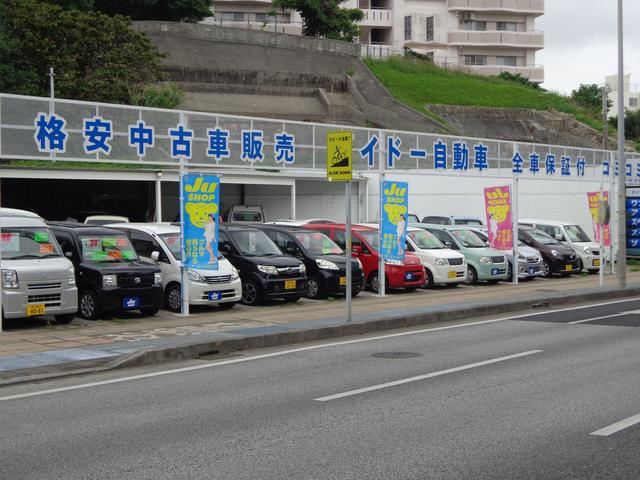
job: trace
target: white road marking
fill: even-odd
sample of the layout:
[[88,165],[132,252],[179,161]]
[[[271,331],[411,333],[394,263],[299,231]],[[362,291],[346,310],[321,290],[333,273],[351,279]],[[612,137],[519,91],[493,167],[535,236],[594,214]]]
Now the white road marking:
[[233,364],[246,362],[287,355],[306,351],[385,339],[453,329],[483,325],[517,319],[595,307],[635,301],[640,301],[636,298],[631,299],[617,300],[594,304],[544,311],[494,319],[440,327],[428,328],[378,336],[309,346],[275,352],[272,353],[232,359],[224,361],[161,371],[101,381],[25,393],[0,397],[0,402],[5,401],[39,396],[56,393],[100,386],[161,376],[223,366]]
[[615,423],[611,425],[595,431],[591,433],[591,435],[600,436],[609,436],[636,424],[640,423],[640,414],[638,414]]
[[513,359],[531,355],[543,352],[543,350],[534,350],[506,356],[505,356],[452,368],[412,377],[358,389],[314,399],[314,400],[322,402],[339,399],[360,394],[414,382],[458,372]]
[[614,314],[601,316],[590,318],[575,321],[567,322],[569,324],[580,324],[594,321],[598,320],[618,317],[628,315],[632,312],[622,312],[620,313]]

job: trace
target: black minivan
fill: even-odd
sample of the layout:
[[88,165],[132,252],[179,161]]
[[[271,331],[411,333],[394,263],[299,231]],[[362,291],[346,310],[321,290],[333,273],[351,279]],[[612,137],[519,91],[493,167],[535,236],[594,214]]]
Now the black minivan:
[[268,298],[281,298],[288,302],[298,301],[307,291],[307,285],[306,268],[303,262],[293,257],[283,254],[270,238],[262,231],[248,226],[238,225],[220,224],[219,229],[219,250],[239,272],[242,283],[242,302],[247,305],[256,305]]
[[81,317],[87,319],[98,319],[103,312],[138,310],[147,315],[155,315],[162,305],[163,299],[162,279],[160,269],[156,266],[145,263],[140,260],[126,235],[117,230],[77,223],[49,222],[49,226],[59,244],[65,256],[71,260],[75,268],[78,291],[78,312]]
[[[346,287],[346,259],[344,251],[332,240],[322,232],[298,227],[267,224],[252,225],[263,231],[273,240],[283,253],[296,257],[304,262],[308,279],[308,297],[314,299],[324,298],[328,295],[344,295]],[[352,258],[352,296],[356,296],[362,290],[363,282],[363,271],[359,259]]]

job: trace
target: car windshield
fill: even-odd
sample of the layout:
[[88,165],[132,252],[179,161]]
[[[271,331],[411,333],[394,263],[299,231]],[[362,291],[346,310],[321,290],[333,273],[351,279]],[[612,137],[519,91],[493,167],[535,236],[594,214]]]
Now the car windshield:
[[449,231],[463,247],[470,248],[479,248],[486,247],[485,243],[474,231],[463,229],[455,230]]
[[569,238],[573,242],[591,242],[591,240],[581,227],[578,225],[566,225],[565,229]]
[[445,248],[443,244],[431,233],[427,231],[423,230],[417,231],[408,231],[407,234],[414,242],[420,249],[441,249]]
[[96,235],[83,235],[79,236],[82,260],[88,261],[113,262],[132,261],[137,261],[138,257],[128,238],[124,235],[112,234],[100,234]]
[[4,227],[0,235],[1,257],[4,260],[31,259],[35,259],[51,257],[59,257],[61,254],[57,243],[51,232],[46,228],[30,227],[20,228]]
[[181,242],[179,233],[169,233],[165,234],[158,235],[164,242],[176,260],[181,261]]
[[295,233],[295,237],[301,247],[305,249],[310,255],[325,255],[334,254],[339,255],[345,252],[332,240],[324,234],[320,232],[301,232]]
[[262,216],[260,212],[246,211],[239,211],[237,212],[233,212],[233,216],[232,221],[241,222],[262,222]]
[[232,231],[228,232],[235,242],[242,255],[247,256],[268,256],[281,255],[280,251],[274,242],[262,231],[243,230],[241,231]]
[[541,230],[534,230],[529,232],[533,239],[540,243],[544,245],[551,245],[560,244],[560,242],[555,239]]
[[375,250],[377,251],[379,247],[379,236],[378,231],[367,231],[363,232],[360,232],[360,234],[369,245],[371,247]]
[[466,225],[481,226],[483,225],[481,221],[476,219],[455,219],[455,224],[458,225]]

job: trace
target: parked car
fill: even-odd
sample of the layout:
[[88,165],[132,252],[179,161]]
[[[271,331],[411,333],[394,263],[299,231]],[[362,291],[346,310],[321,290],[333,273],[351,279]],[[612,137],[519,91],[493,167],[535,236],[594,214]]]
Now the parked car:
[[64,254],[74,264],[78,291],[78,312],[81,317],[87,319],[98,319],[102,313],[126,310],[138,310],[147,315],[153,315],[161,308],[163,299],[162,279],[161,270],[157,266],[141,262],[125,233],[113,229],[76,223],[50,222],[49,225]]
[[25,217],[36,218],[42,220],[44,219],[41,216],[34,212],[26,210],[12,208],[4,207],[0,207],[0,216],[7,217]]
[[419,256],[423,263],[426,277],[426,282],[425,287],[431,287],[437,284],[444,284],[448,286],[454,287],[466,281],[467,271],[467,266],[464,255],[446,247],[430,232],[422,228],[411,226],[407,228],[407,251],[414,253]]
[[228,223],[264,223],[266,220],[263,207],[261,206],[236,205],[229,209],[224,217],[224,221]]
[[524,219],[517,222],[523,226],[528,226],[539,229],[543,231],[557,240],[571,247],[577,253],[579,260],[578,271],[584,269],[589,272],[595,272],[599,270],[601,260],[599,244],[593,242],[580,226],[574,223],[557,221]]
[[418,214],[410,211],[407,214],[406,222],[409,224],[412,223],[419,223],[420,221]]
[[[179,226],[160,223],[124,223],[108,225],[109,227],[117,229],[125,233],[129,238],[133,247],[141,259],[156,263],[160,267],[162,274],[164,294],[164,307],[173,312],[180,312],[182,304],[181,283],[181,239]],[[242,287],[238,271],[224,256],[220,255],[218,259],[218,270],[208,270],[188,269],[188,296],[190,305],[200,305],[217,306],[223,309],[229,309],[242,299]]]
[[[377,293],[379,288],[379,255],[378,251],[379,239],[378,229],[361,225],[354,225],[352,229],[352,241],[353,253],[362,263],[365,279],[365,286]],[[385,284],[390,288],[402,288],[409,292],[425,285],[425,273],[420,258],[412,253],[406,253],[404,261],[394,260],[385,261]],[[329,237],[342,248],[346,250],[345,236],[346,226],[342,224],[308,224],[307,228],[320,231]]]
[[247,305],[256,305],[269,298],[281,298],[288,302],[295,302],[307,293],[307,287],[306,267],[302,261],[291,256],[283,255],[277,246],[263,231],[244,225],[232,225],[226,224],[219,227],[219,250],[239,272],[242,283],[242,302]]
[[41,219],[30,216],[18,216],[12,211],[8,217],[2,212],[2,231],[0,236],[2,283],[2,317],[7,318],[21,318],[46,315],[53,315],[58,323],[65,324],[72,320],[78,308],[78,298],[75,274],[73,263],[63,256],[57,241],[49,228]]
[[117,223],[129,223],[129,219],[128,217],[112,215],[94,215],[85,217],[84,223],[90,225],[103,226],[108,224]]
[[555,273],[561,274],[566,276],[572,273],[580,273],[580,260],[573,249],[541,230],[530,227],[519,227],[518,234],[521,241],[527,245],[539,251],[543,258],[543,273],[545,277],[550,277]]
[[475,284],[479,281],[497,282],[508,278],[508,264],[505,255],[501,252],[487,246],[485,241],[480,238],[473,230],[463,226],[431,225],[424,225],[426,229],[436,236],[444,245],[458,251],[464,255],[468,266],[466,284]]
[[288,219],[279,219],[273,222],[266,222],[274,225],[293,226],[303,226],[310,223],[338,223],[333,220],[324,218],[309,218],[307,219],[294,219],[296,220]]
[[[345,252],[332,240],[321,232],[304,228],[273,225],[255,225],[255,227],[265,232],[283,253],[298,258],[305,263],[308,282],[308,291],[307,296],[314,299],[323,298],[328,295],[344,295],[346,288],[346,267],[347,263]],[[361,261],[354,257],[352,261],[352,296],[357,296],[363,287],[364,278]]]
[[[537,250],[528,246],[521,241],[518,242],[518,278],[524,280],[530,280],[537,277],[544,276],[542,264],[543,261],[541,253]],[[512,281],[513,253],[511,250],[499,250],[505,254],[509,263],[508,268],[509,275],[508,280]],[[473,229],[483,241],[488,242],[488,237],[485,231]]]
[[448,225],[459,225],[480,226],[484,225],[482,220],[477,217],[455,216],[425,216],[421,223],[429,224]]

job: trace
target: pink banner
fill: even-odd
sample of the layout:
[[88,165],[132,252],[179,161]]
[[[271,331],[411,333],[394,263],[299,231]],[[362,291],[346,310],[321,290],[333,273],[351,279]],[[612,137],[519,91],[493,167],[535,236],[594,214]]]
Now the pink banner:
[[[598,222],[598,213],[600,197],[600,192],[588,192],[589,209],[592,216],[595,240],[596,244],[600,242],[600,234],[601,228],[603,235],[603,245],[607,247],[611,246],[611,238],[610,225],[600,225]],[[603,191],[603,198],[607,203],[609,199],[609,191]]]
[[489,243],[491,246],[499,250],[508,250],[512,249],[513,235],[513,229],[511,205],[510,190],[509,186],[485,188],[484,191]]

